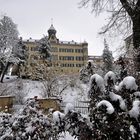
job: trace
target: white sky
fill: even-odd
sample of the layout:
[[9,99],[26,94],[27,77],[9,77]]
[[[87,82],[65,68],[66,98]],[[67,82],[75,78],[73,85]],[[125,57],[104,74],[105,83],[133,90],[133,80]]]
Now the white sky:
[[[103,41],[103,37],[99,36],[98,33],[101,27],[104,25],[105,21],[104,16],[96,17],[90,12],[90,8],[78,8],[78,2],[80,2],[80,0],[0,0],[0,12],[1,14],[5,14],[13,19],[14,23],[18,24],[18,29],[20,34],[23,38],[24,39],[29,39],[27,38],[31,37],[34,39],[39,39],[44,36],[42,35],[47,35],[47,31],[49,28],[51,24],[51,20],[53,17],[53,24],[56,30],[57,30],[57,34],[56,35],[58,39],[65,41],[69,41],[73,40],[77,42],[80,42],[87,41],[89,45],[88,44],[89,55],[101,55],[104,47]],[[110,50],[114,50],[115,48],[110,46]]]

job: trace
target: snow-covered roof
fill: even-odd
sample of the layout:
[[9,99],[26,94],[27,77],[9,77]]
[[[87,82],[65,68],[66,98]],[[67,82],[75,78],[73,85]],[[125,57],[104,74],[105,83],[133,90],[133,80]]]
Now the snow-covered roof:
[[81,45],[83,43],[76,42],[72,40],[73,41],[59,41],[60,44],[64,44],[77,45]]
[[8,95],[4,96],[0,96],[0,98],[12,98],[16,97],[11,95]]
[[88,56],[88,59],[94,60],[95,59],[101,59],[99,60],[103,59],[102,56],[98,56],[94,55],[96,56]]
[[23,39],[23,42],[35,42],[39,40],[40,39],[34,39],[30,38],[28,39]]
[[[57,42],[60,44],[69,45],[80,45],[84,43],[84,42],[79,43],[81,42],[76,42],[72,40],[73,41],[61,41]],[[23,39],[23,42],[36,42],[40,40],[38,39],[34,39],[30,38],[28,39]]]

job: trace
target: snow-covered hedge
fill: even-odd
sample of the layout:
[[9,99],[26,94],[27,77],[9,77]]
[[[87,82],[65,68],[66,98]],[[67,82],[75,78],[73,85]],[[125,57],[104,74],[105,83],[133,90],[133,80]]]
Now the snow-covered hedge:
[[46,116],[42,113],[39,107],[37,99],[28,100],[25,106],[20,110],[18,114],[13,115],[7,114],[0,114],[0,140],[14,139],[25,140],[32,140],[36,139],[39,140],[43,140],[50,139],[57,140],[62,132],[67,132],[71,135],[79,140],[139,140],[140,138],[140,92],[136,90],[139,88],[135,81],[135,78],[130,76],[124,78],[122,82],[118,86],[117,91],[116,89],[115,76],[113,72],[109,72],[104,79],[100,76],[96,74],[91,76],[88,94],[89,99],[90,103],[89,109],[90,115],[87,117],[78,112],[74,111],[74,108],[72,104],[67,104],[64,113],[57,111],[50,110],[50,114]]
[[95,131],[92,133],[94,139],[103,140],[101,139],[118,140],[132,140],[136,139],[136,140],[140,139],[140,124],[139,126],[140,120],[140,93],[138,90],[137,92],[138,86],[134,77],[130,76],[125,77],[120,83],[119,85],[115,85],[115,75],[114,73],[110,71],[105,76],[104,80],[99,75],[95,74],[91,77],[90,81],[90,86],[88,94],[89,94],[90,106],[90,119],[92,123],[92,129]]

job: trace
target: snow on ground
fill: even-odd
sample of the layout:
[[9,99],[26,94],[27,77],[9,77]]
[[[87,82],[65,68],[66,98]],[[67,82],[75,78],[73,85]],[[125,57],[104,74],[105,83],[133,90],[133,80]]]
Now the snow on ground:
[[[63,102],[68,103],[73,103],[78,100],[87,100],[88,85],[83,84],[78,82],[77,84],[77,88],[76,86],[74,87],[69,87],[63,92],[62,97]],[[26,95],[25,99],[29,98],[33,98],[34,96],[38,96],[38,98],[42,98],[41,93],[45,91],[43,91],[43,86],[41,82],[39,81],[23,80],[24,93],[25,91]],[[63,133],[59,139],[60,140],[76,140],[78,139],[73,137],[67,132],[65,133]],[[7,76],[4,78],[4,82],[15,85],[15,84],[17,77],[13,77]],[[19,110],[21,106],[16,107],[16,109]]]
[[89,89],[88,85],[80,83],[77,83],[78,87],[79,88],[75,87],[74,88],[68,87],[63,93],[62,98],[64,102],[67,102],[72,103],[78,100],[83,101],[87,100],[87,93]]
[[58,139],[60,140],[77,140],[77,138],[72,137],[67,131],[66,133],[61,135],[63,136]]
[[42,97],[41,94],[43,91],[42,85],[43,86],[41,82],[39,81],[24,80],[23,79],[24,88],[24,92],[27,93],[26,100],[28,98],[32,98],[36,96],[38,96],[38,98],[41,98]]
[[5,75],[3,81],[4,82],[10,82],[15,80],[19,77],[17,76],[13,76]]
[[[88,100],[87,93],[89,89],[89,85],[81,83],[78,79],[75,83],[74,87],[72,87],[68,86],[63,92],[61,95],[62,97],[62,99],[65,104],[70,103],[74,104],[72,103],[79,101],[86,101]],[[38,98],[42,98],[42,97],[44,90],[43,85],[41,81],[24,80],[22,80],[23,84],[23,94],[24,92],[26,96],[23,98],[26,100],[29,98],[34,98],[36,95]],[[16,78],[18,77],[16,76],[5,76],[4,80],[5,84],[7,84],[13,87],[16,85],[18,80],[21,80]]]

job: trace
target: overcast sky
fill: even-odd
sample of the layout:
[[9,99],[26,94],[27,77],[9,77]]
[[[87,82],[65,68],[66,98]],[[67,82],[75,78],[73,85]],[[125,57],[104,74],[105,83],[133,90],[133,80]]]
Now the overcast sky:
[[[14,23],[18,24],[18,29],[20,34],[23,38],[24,39],[29,39],[27,38],[31,37],[34,39],[39,39],[44,36],[42,35],[47,35],[47,31],[49,28],[51,24],[51,19],[53,19],[53,24],[56,30],[57,30],[57,35],[56,33],[57,38],[63,41],[69,41],[73,40],[77,42],[80,42],[87,41],[89,45],[89,55],[101,55],[104,47],[103,41],[103,37],[99,37],[98,33],[101,27],[104,25],[105,21],[104,16],[96,17],[90,12],[90,8],[78,8],[78,2],[81,0],[0,0],[0,10],[1,14],[5,14],[13,19]],[[115,48],[111,47],[112,52]]]

